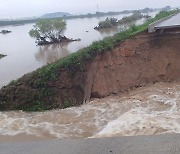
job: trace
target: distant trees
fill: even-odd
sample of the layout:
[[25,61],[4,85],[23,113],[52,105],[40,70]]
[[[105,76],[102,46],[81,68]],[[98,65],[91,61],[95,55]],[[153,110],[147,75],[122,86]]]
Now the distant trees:
[[142,13],[148,13],[153,12],[153,9],[151,9],[147,7],[147,8],[142,9],[141,12]]
[[148,16],[144,16],[143,13],[142,15],[140,11],[134,11],[134,13],[130,16],[124,17],[120,20],[117,22],[120,24],[124,24],[133,22],[143,18],[148,18]]
[[115,26],[117,26],[121,24],[126,24],[131,23],[143,18],[148,18],[151,16],[145,15],[144,15],[140,12],[142,11],[133,11],[133,14],[130,16],[123,17],[122,19],[118,20],[115,18],[107,18],[103,21],[101,21],[97,24],[99,25],[94,28],[94,29],[99,30],[107,28],[111,28]]
[[103,21],[101,21],[97,24],[99,25],[93,29],[97,29],[98,30],[99,29],[110,28],[114,26],[117,26],[118,20],[115,18],[107,18]]
[[162,7],[162,11],[170,11],[171,10],[171,6],[167,6],[163,8]]
[[60,19],[41,19],[43,20],[39,20],[34,26],[34,30],[33,28],[29,33],[30,36],[34,38],[36,38],[38,45],[48,44],[52,43],[56,43],[60,42],[64,40],[68,40],[64,35],[63,37],[63,32],[66,28],[66,22],[64,20]]

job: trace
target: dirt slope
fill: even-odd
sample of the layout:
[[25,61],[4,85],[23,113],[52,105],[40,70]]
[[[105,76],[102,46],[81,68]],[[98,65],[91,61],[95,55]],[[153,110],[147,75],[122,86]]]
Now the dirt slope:
[[161,81],[165,82],[176,81],[180,79],[180,35],[176,34],[176,35],[172,34],[156,35],[141,34],[120,44],[117,48],[110,52],[108,52],[102,55],[101,56],[95,77],[93,83],[91,94],[91,97],[104,97],[113,94],[121,93],[134,88]]

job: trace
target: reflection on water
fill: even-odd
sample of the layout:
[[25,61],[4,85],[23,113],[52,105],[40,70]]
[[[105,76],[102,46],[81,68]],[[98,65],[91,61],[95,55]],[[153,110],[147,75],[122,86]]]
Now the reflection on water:
[[40,62],[44,64],[46,64],[50,63],[55,62],[55,61],[67,56],[71,53],[70,52],[67,48],[67,47],[69,43],[57,43],[59,44],[54,44],[50,45],[40,46],[38,51],[35,55],[36,59]]
[[123,29],[122,25],[121,27],[117,27],[102,29],[98,30],[99,33],[103,36],[108,36],[106,35],[110,36],[112,35],[110,34],[117,33],[123,30]]

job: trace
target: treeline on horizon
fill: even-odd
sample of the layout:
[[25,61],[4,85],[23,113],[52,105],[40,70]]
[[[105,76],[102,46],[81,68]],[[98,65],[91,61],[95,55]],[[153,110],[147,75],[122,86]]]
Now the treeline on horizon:
[[[93,13],[95,14],[90,13],[83,15],[73,15],[69,16],[57,17],[55,18],[61,18],[65,20],[79,18],[90,18],[97,17],[110,16],[114,15],[125,14],[134,13],[134,11],[138,11],[142,13],[148,13],[158,11],[162,11],[160,10],[167,11],[168,11],[172,8],[169,6],[165,6],[167,7],[155,9],[147,8],[142,9],[138,10],[126,10],[118,12],[99,12]],[[38,18],[30,19],[14,20],[0,20],[0,26],[15,25],[21,25],[31,23],[35,23],[43,18],[40,17]]]

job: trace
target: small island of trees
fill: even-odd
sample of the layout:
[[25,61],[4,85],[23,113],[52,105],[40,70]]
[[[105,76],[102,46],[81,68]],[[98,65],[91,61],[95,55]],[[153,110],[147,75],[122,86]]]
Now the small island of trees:
[[65,42],[78,41],[81,39],[70,39],[64,36],[63,33],[66,28],[66,22],[64,20],[60,19],[43,19],[39,21],[34,25],[34,29],[32,29],[29,33],[30,36],[34,38],[36,38],[36,43],[39,45],[43,45],[56,43]]
[[124,17],[120,20],[117,22],[120,24],[125,24],[137,21],[138,20],[143,18],[147,18],[151,17],[147,15],[143,15],[140,11],[134,11],[134,13],[130,16]]
[[108,18],[108,17],[104,20],[106,21],[100,21],[98,25],[98,27],[97,25],[94,29],[98,30],[101,29],[108,28],[112,28],[113,26],[117,26],[118,22],[119,21],[115,18]]
[[4,34],[11,33],[11,31],[7,30],[2,30],[0,33]]
[[134,11],[134,12],[131,16],[123,17],[123,18],[119,20],[115,18],[107,18],[103,21],[100,21],[98,25],[99,26],[97,26],[93,29],[99,30],[109,28],[113,28],[111,27],[117,26],[123,24],[131,23],[143,18],[149,18],[149,16],[145,15],[144,15],[139,11]]

